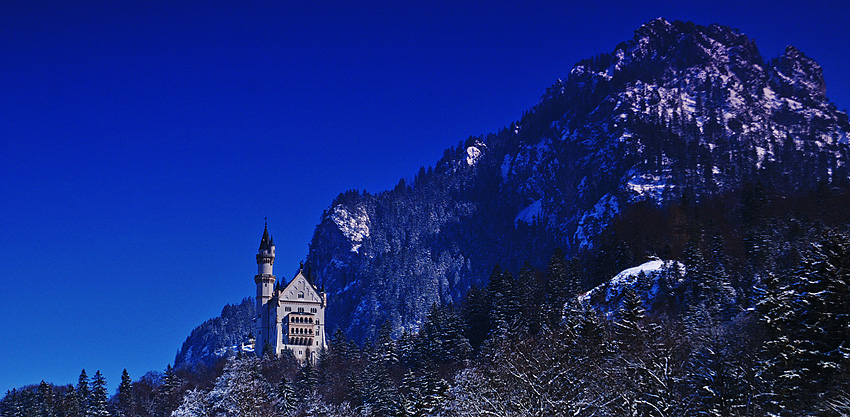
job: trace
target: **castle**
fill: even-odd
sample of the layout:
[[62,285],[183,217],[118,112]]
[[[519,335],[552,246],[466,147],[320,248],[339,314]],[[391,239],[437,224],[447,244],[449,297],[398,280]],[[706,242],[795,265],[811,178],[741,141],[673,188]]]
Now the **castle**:
[[258,272],[254,279],[257,286],[256,302],[257,306],[257,315],[255,323],[255,351],[258,356],[269,350],[278,356],[286,349],[291,350],[297,360],[302,363],[306,361],[315,362],[320,351],[327,348],[324,315],[328,297],[323,290],[319,290],[305,275],[302,267],[294,278],[285,286],[275,285],[276,278],[272,273],[275,256],[275,244],[268,232],[268,228],[266,224],[256,257]]

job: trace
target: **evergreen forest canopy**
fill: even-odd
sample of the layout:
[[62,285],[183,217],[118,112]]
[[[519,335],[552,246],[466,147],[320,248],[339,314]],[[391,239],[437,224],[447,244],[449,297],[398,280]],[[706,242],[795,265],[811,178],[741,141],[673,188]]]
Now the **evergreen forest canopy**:
[[[844,207],[850,202],[850,189],[825,187],[789,196],[756,184],[737,192],[717,196],[710,204],[692,205],[685,202],[664,208],[638,205],[622,214],[603,240],[609,249],[567,259],[557,250],[542,272],[527,265],[518,271],[506,271],[495,265],[485,288],[472,287],[461,305],[433,305],[420,332],[393,339],[386,323],[376,338],[359,345],[338,329],[317,364],[301,366],[291,357],[228,356],[207,365],[203,363],[147,374],[134,382],[124,373],[116,394],[108,400],[99,371],[91,381],[83,370],[77,385],[55,386],[45,383],[9,391],[0,403],[1,416],[311,416],[471,416],[485,415],[672,416],[705,415],[744,416],[841,416],[850,414],[850,317],[850,219]],[[669,294],[646,304],[637,285],[626,288],[616,310],[599,310],[577,302],[577,296],[610,276],[610,271],[633,265],[649,253],[680,260],[687,266],[683,274],[668,273]]]

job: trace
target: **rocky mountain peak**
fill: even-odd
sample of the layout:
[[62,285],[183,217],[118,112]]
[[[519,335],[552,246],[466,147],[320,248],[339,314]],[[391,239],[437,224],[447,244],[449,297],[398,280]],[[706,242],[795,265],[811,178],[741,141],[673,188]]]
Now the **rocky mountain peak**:
[[309,258],[319,282],[324,283],[331,299],[327,315],[331,327],[338,325],[356,338],[367,337],[386,320],[397,330],[416,331],[432,303],[458,303],[471,285],[484,285],[495,264],[514,269],[526,261],[539,264],[558,246],[569,254],[593,250],[595,240],[625,208],[642,201],[660,206],[685,199],[694,201],[756,181],[793,191],[850,179],[849,126],[847,116],[826,100],[820,66],[792,47],[767,66],[753,41],[740,31],[719,25],[704,26],[659,18],[640,26],[633,37],[608,52],[577,63],[567,77],[548,89],[539,103],[514,124],[496,133],[470,138],[449,149],[433,169],[421,169],[411,184],[401,182],[392,190],[370,195],[353,192],[343,193],[326,212],[311,242]]
[[774,63],[775,76],[773,80],[776,84],[779,91],[786,95],[811,104],[825,100],[826,86],[820,65],[793,46],[789,45],[782,56],[777,59]]

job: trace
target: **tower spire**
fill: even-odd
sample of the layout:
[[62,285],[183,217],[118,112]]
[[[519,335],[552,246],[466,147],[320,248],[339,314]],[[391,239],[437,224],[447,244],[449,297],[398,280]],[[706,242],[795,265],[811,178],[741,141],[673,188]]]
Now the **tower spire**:
[[264,231],[261,240],[260,246],[258,250],[268,250],[270,245],[270,237],[268,232],[267,221],[265,222]]

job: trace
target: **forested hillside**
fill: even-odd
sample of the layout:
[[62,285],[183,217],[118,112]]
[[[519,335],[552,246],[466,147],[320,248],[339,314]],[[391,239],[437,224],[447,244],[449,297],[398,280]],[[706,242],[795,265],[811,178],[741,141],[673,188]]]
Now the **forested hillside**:
[[[375,336],[381,323],[390,321],[394,336],[420,329],[431,304],[459,303],[472,285],[483,286],[495,263],[518,269],[526,260],[539,269],[545,266],[547,256],[560,246],[568,256],[584,252],[607,253],[603,238],[620,212],[636,204],[663,206],[680,203],[705,206],[719,193],[738,192],[757,183],[790,196],[813,189],[820,184],[842,186],[848,180],[848,117],[827,100],[820,66],[791,46],[782,56],[765,62],[753,41],[737,30],[717,25],[707,26],[656,19],[637,29],[633,38],[616,46],[613,51],[579,62],[543,95],[539,103],[515,123],[493,134],[470,138],[449,149],[433,168],[421,168],[411,182],[403,180],[392,190],[374,194],[351,191],[341,194],[324,213],[310,246],[309,263],[330,296],[328,323],[345,329],[358,340]],[[606,279],[617,272],[611,264],[595,280]]]

